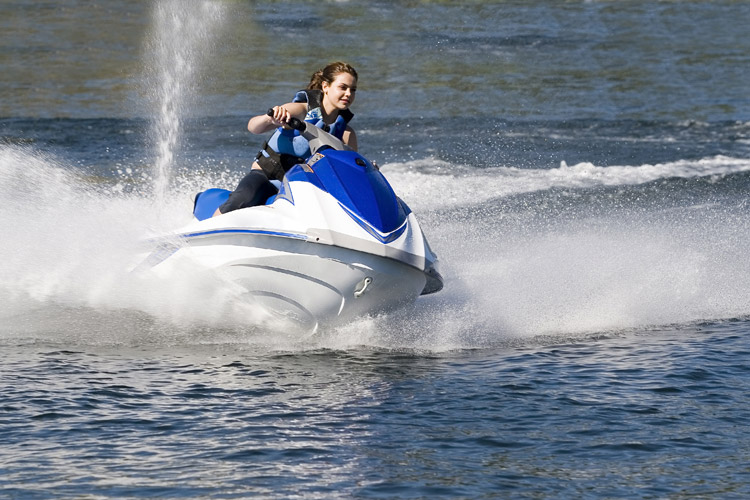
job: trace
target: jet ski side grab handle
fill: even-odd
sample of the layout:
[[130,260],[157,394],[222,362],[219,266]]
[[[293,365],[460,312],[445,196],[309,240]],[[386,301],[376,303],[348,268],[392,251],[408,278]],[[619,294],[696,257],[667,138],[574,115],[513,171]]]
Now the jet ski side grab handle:
[[[339,150],[353,150],[337,138],[324,130],[310,123],[292,117],[286,122],[289,127],[300,132],[300,133],[310,144],[311,153],[314,154],[318,151],[327,147]],[[271,107],[266,114],[273,117],[273,110]]]

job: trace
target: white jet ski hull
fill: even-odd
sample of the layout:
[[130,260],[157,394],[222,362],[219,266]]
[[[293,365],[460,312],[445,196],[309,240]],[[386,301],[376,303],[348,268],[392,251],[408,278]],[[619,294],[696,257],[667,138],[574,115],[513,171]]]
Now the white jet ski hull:
[[306,330],[315,330],[320,323],[331,324],[350,321],[356,318],[391,310],[412,302],[419,296],[426,284],[426,275],[418,269],[395,260],[329,245],[323,245],[296,239],[272,236],[241,234],[215,234],[191,239],[189,245],[182,246],[170,257],[152,268],[155,273],[166,278],[191,266],[210,268],[220,277],[241,287],[247,300],[284,319],[291,320]]

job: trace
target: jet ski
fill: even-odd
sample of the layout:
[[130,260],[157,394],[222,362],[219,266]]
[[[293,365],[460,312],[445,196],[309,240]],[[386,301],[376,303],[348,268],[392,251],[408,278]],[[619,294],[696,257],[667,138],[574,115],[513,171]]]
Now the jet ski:
[[277,186],[279,192],[263,205],[240,209],[213,217],[214,212],[229,196],[229,190],[213,188],[197,194],[191,223],[161,240],[141,265],[167,279],[173,273],[183,273],[192,267],[214,270],[220,276],[240,286],[248,300],[313,332],[321,325],[342,323],[366,315],[389,311],[411,303],[419,296],[438,292],[443,286],[437,258],[431,249],[415,216],[372,162],[349,148],[338,139],[315,125],[292,118],[288,124],[310,142],[312,154],[306,162],[292,167]]

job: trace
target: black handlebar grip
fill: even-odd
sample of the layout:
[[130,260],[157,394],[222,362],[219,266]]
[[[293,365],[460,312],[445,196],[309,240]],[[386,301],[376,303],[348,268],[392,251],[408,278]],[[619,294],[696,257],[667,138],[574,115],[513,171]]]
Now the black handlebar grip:
[[300,120],[294,117],[291,117],[287,123],[287,125],[296,130],[301,131],[305,130],[305,123]]
[[[305,128],[304,123],[295,117],[291,117],[287,122],[287,125],[293,129],[300,131],[303,131]],[[274,108],[269,108],[265,115],[273,118],[274,112]]]

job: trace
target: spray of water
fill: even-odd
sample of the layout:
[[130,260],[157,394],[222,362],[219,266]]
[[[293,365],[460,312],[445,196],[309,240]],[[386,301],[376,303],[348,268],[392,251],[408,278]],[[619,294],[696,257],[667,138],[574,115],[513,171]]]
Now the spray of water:
[[157,151],[154,176],[154,191],[156,207],[162,207],[169,187],[176,152],[179,146],[182,124],[195,97],[202,65],[211,51],[212,44],[218,35],[226,14],[221,3],[203,0],[161,0],[154,5],[153,18],[154,29],[148,43],[148,58],[151,62],[152,74],[148,79],[151,97],[158,112],[154,124],[154,135]]
[[[169,281],[133,270],[153,248],[149,241],[167,218],[175,228],[190,220],[190,200],[186,192],[170,192],[165,200],[164,215],[157,217],[153,212],[151,199],[134,194],[125,194],[119,185],[107,186],[91,182],[70,164],[31,148],[0,146],[0,229],[4,237],[0,250],[0,337],[48,336],[57,340],[73,337],[89,342],[169,341],[205,327],[276,331],[284,326],[264,311],[247,302],[243,292],[209,271],[189,267]],[[216,179],[198,178],[195,184],[210,184]]]
[[[405,197],[421,218],[433,246],[440,256],[447,287],[437,295],[420,298],[413,306],[385,315],[361,320],[302,339],[246,301],[241,292],[209,273],[187,268],[176,280],[160,280],[147,274],[131,273],[144,239],[161,232],[149,197],[127,194],[116,186],[91,185],[74,167],[31,148],[0,146],[0,230],[4,236],[0,251],[0,336],[45,336],[89,342],[171,343],[190,342],[248,342],[276,349],[347,348],[360,345],[432,350],[488,346],[543,336],[559,339],[648,326],[743,316],[750,313],[749,211],[742,201],[701,199],[702,203],[653,204],[642,199],[647,190],[633,179],[635,167],[590,172],[587,183],[607,182],[600,192],[590,186],[576,189],[584,166],[549,170],[498,170],[485,172],[484,188],[505,193],[473,205],[466,200],[436,199],[432,193],[456,190],[455,175],[418,173],[392,165],[389,175],[397,192],[405,192],[418,176],[421,190]],[[686,188],[673,179],[682,173],[688,183],[716,185],[721,193],[734,182],[744,185],[747,162],[717,159],[661,166],[655,181],[677,183],[676,190],[682,194]],[[195,174],[194,184],[182,184],[165,195],[164,214],[174,228],[190,220],[191,195],[197,187],[216,184],[222,174]],[[629,188],[636,196],[630,206],[624,203]],[[617,197],[607,186],[625,193]]]
[[[551,335],[584,335],[596,332],[750,314],[750,275],[747,206],[721,203],[654,205],[631,211],[613,202],[609,188],[638,191],[641,184],[670,179],[741,178],[750,168],[748,160],[717,157],[666,164],[599,168],[589,163],[544,170],[501,167],[478,172],[428,159],[410,164],[388,165],[385,170],[394,187],[422,219],[432,245],[441,257],[447,287],[439,294],[421,299],[413,307],[321,332],[303,341],[302,349],[359,345],[436,350],[491,345],[501,339]],[[262,342],[274,348],[291,349],[300,341],[260,310],[245,302],[241,293],[213,275],[192,268],[168,283],[145,274],[131,273],[143,239],[161,232],[152,226],[178,227],[189,220],[192,196],[198,188],[218,184],[209,176],[176,186],[171,180],[182,122],[199,83],[200,67],[225,16],[218,2],[167,0],[156,3],[149,51],[155,72],[150,80],[157,113],[153,134],[157,145],[154,190],[162,224],[156,224],[151,196],[139,197],[114,187],[94,189],[71,165],[31,149],[0,146],[0,232],[0,335],[37,335],[41,333],[103,341]]]

